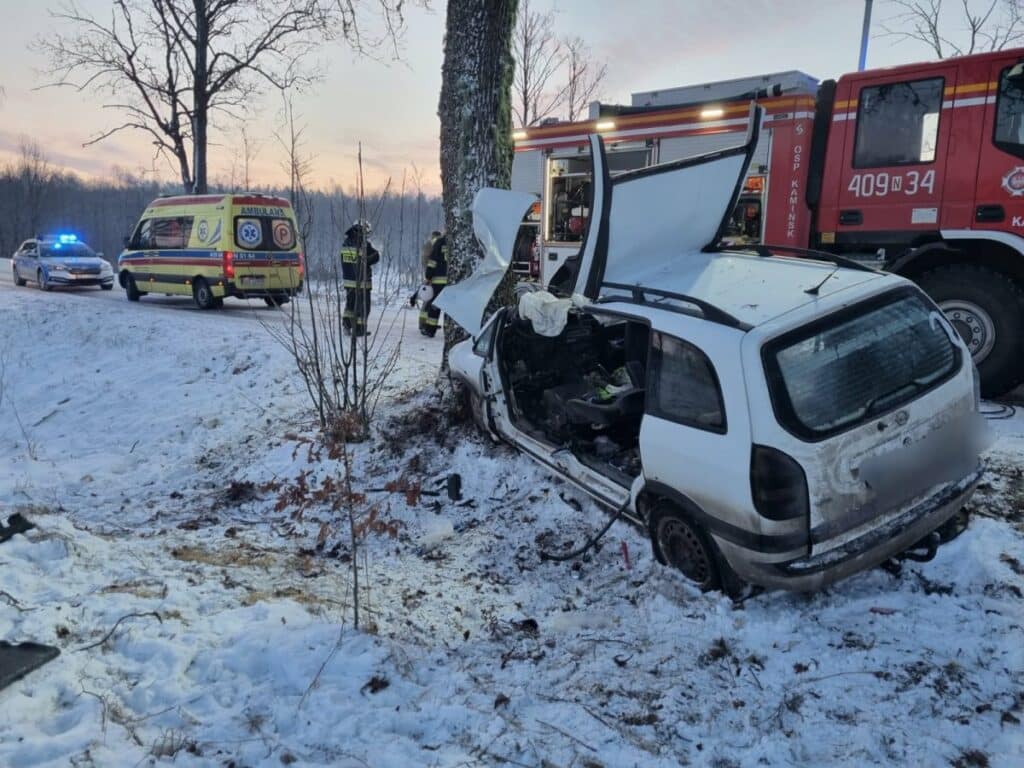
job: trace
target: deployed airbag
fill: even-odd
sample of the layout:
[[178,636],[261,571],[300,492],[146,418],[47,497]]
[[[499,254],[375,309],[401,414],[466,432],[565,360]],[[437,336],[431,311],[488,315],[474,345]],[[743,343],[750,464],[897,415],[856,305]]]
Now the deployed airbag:
[[521,318],[531,321],[533,332],[546,337],[556,337],[561,334],[567,323],[569,311],[575,303],[571,298],[559,298],[546,291],[534,291],[523,294],[519,300],[518,313]]

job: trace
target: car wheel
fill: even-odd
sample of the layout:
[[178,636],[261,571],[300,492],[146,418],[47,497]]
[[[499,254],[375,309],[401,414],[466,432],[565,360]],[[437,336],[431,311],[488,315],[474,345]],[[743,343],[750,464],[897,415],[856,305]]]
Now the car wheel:
[[673,505],[662,502],[651,511],[648,523],[655,556],[659,561],[678,570],[704,592],[721,588],[723,582],[720,567],[721,559],[713,543],[702,528],[691,520]]
[[938,305],[966,343],[979,370],[983,396],[992,397],[1006,393],[1024,381],[1024,341],[1024,291],[1009,277],[983,267],[972,265],[951,265],[931,270],[920,277],[919,284]]
[[282,303],[284,303],[275,297],[267,296],[263,298],[265,305],[272,308],[278,306]]
[[25,286],[27,281],[20,277],[16,265],[12,269],[12,275],[15,286]]
[[196,304],[201,310],[208,310],[216,308],[223,304],[214,294],[208,282],[202,278],[198,278],[193,283],[193,297]]
[[113,286],[113,285],[112,281],[111,283],[103,283],[100,285],[101,289],[107,291],[112,290]]
[[49,283],[46,275],[44,271],[40,269],[37,272],[37,285],[39,289],[45,292],[50,291],[51,287]]
[[138,289],[135,279],[130,273],[123,273],[122,283],[125,290],[127,299],[132,302],[137,302],[142,294]]

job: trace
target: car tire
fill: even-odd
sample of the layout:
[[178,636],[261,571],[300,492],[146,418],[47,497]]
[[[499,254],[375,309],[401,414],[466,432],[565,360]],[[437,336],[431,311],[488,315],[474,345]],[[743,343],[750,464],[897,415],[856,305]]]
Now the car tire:
[[193,298],[198,308],[202,310],[212,310],[223,304],[213,293],[212,288],[206,280],[202,278],[197,278],[193,283]]
[[111,283],[102,283],[100,286],[102,290],[108,291],[112,290],[113,286],[113,285],[112,281]]
[[125,273],[122,279],[122,283],[125,290],[128,301],[133,302],[138,302],[142,294],[138,289],[135,279],[130,273]]
[[918,282],[921,287],[939,306],[972,351],[980,373],[982,394],[985,398],[998,396],[1016,388],[1024,379],[1024,292],[1016,282],[1004,274],[976,265],[957,264],[934,269],[922,275]]
[[37,277],[37,285],[40,290],[46,292],[48,292],[52,289],[47,279],[44,271],[40,269],[37,272],[36,279]]
[[653,506],[648,518],[648,528],[655,557],[658,561],[679,571],[696,586],[704,592],[720,590],[732,595],[740,590],[741,583],[732,571],[705,530],[673,504],[662,501]]
[[15,285],[21,287],[26,285],[26,281],[20,277],[16,267],[12,267],[12,275],[13,281]]

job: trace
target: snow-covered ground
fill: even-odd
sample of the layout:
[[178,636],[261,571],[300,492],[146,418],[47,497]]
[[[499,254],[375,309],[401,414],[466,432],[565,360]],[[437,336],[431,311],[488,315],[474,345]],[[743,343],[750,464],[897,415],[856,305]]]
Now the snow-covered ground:
[[0,693],[0,766],[244,765],[407,766],[941,765],[1017,766],[1024,755],[1024,415],[993,421],[999,436],[969,530],[926,564],[905,563],[898,576],[877,568],[814,596],[763,593],[736,605],[722,596],[699,594],[654,561],[643,535],[623,522],[613,527],[600,551],[574,564],[541,563],[536,551],[578,543],[603,521],[602,511],[518,456],[440,418],[433,389],[441,342],[419,337],[414,312],[400,309],[389,343],[402,343],[401,363],[378,420],[379,434],[355,453],[355,487],[363,491],[403,477],[435,490],[452,470],[462,475],[464,500],[368,493],[392,531],[370,535],[359,555],[363,630],[352,629],[351,553],[337,513],[293,504],[296,479],[315,489],[342,468],[303,440],[313,433],[299,384],[263,325],[281,318],[261,305],[230,302],[225,312],[201,313],[182,300],[149,298],[130,305],[120,291],[47,294],[0,284],[4,402],[0,406],[0,517],[20,509],[39,527],[0,545],[0,639],[51,643],[63,654]]

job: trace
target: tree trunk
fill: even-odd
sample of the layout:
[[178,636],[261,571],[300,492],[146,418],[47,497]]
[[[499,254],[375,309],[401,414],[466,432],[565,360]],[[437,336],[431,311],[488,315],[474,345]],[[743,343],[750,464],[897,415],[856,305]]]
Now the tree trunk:
[[[485,186],[507,188],[510,184],[512,156],[510,93],[513,75],[511,45],[518,0],[448,0],[439,114],[441,120],[440,143],[440,161],[445,219],[449,249],[448,283],[456,283],[471,273],[482,256],[472,230],[472,202],[477,191]],[[447,367],[447,354],[452,345],[465,338],[465,331],[445,318],[445,347],[443,367]]]
[[206,0],[194,0],[195,14],[195,70],[193,88],[193,190],[193,194],[205,194],[207,190],[207,130],[209,93],[208,95],[208,67],[207,56],[209,45],[209,23]]

